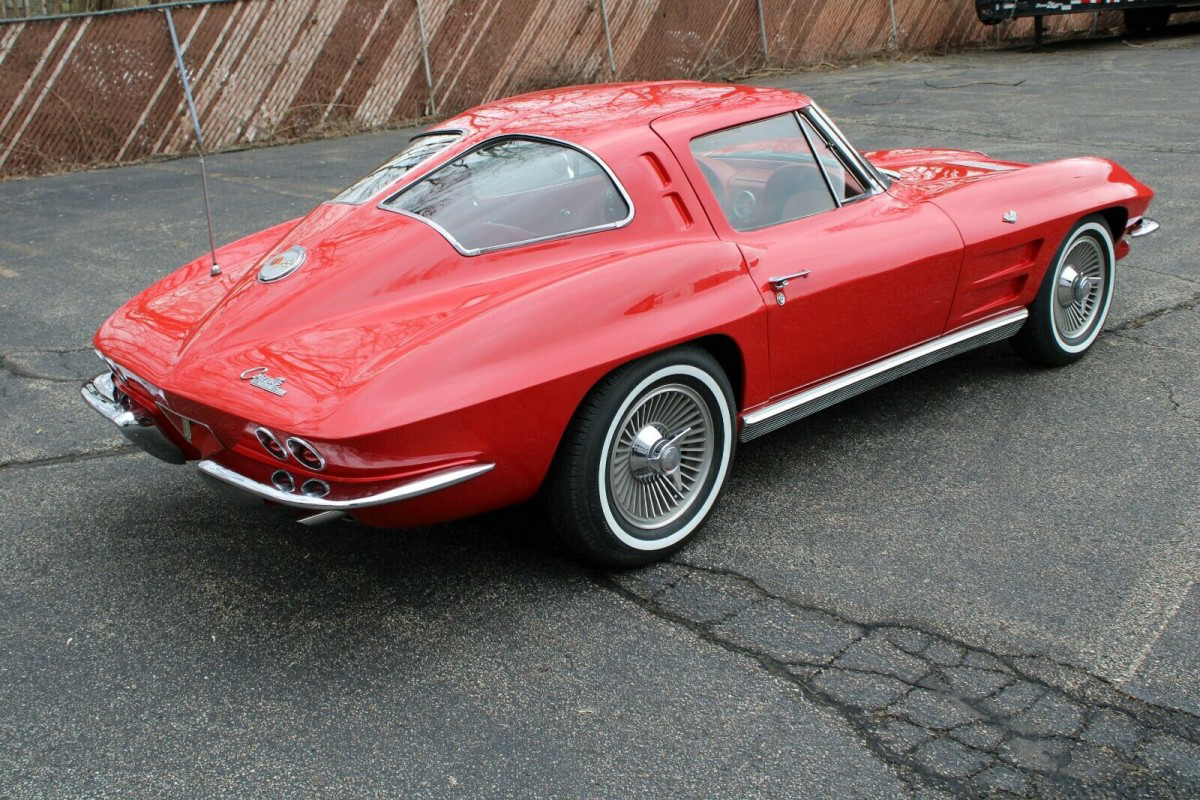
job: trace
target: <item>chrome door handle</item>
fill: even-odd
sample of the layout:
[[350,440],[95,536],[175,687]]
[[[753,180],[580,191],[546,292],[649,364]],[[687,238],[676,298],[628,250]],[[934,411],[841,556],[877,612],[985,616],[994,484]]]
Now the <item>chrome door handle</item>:
[[769,281],[772,287],[777,290],[781,290],[788,285],[790,281],[799,278],[805,278],[810,274],[810,270],[802,270],[795,273],[781,276],[770,277]]

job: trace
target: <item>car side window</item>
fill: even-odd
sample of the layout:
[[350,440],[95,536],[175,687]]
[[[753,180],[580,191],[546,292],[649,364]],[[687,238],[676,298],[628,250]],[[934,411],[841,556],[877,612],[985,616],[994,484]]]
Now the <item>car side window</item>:
[[690,142],[691,151],[730,225],[738,231],[752,230],[794,220],[833,209],[836,205],[828,183],[795,114],[789,113],[697,137]]
[[632,208],[625,193],[603,167],[580,149],[561,143],[521,137],[508,137],[491,141],[452,160],[387,199],[380,207],[426,220],[446,236],[457,249],[467,255],[581,233],[619,227],[632,219]]
[[837,197],[840,204],[866,194],[866,190],[862,182],[846,165],[843,160],[824,137],[804,115],[800,115],[801,124],[819,159],[829,180],[831,189]]

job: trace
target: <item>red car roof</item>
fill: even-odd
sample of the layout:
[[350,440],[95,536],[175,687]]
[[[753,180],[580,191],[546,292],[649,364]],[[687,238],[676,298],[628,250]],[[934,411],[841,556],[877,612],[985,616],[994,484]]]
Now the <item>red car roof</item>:
[[611,138],[627,135],[631,129],[648,128],[650,122],[663,116],[710,107],[716,117],[724,116],[719,112],[755,106],[763,109],[763,116],[806,104],[809,100],[801,94],[781,89],[684,81],[662,81],[574,86],[541,91],[504,99],[470,109],[444,122],[438,129],[461,129],[473,137],[513,133],[537,134],[561,138],[598,150]]

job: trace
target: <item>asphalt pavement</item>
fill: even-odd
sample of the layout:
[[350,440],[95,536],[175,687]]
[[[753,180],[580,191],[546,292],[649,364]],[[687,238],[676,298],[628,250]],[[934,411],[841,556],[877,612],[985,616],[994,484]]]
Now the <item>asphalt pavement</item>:
[[[205,238],[195,159],[0,183],[0,724],[0,795],[7,797],[929,797],[992,793],[1026,796],[1196,796],[1200,791],[1200,310],[1200,91],[1200,27],[1153,39],[1097,40],[762,78],[761,82],[809,91],[859,147],[948,146],[1029,162],[1089,153],[1114,158],[1159,192],[1151,213],[1163,226],[1120,264],[1108,328],[1084,361],[1060,370],[1031,369],[1001,344],[939,364],[742,447],[727,491],[700,539],[666,564],[621,574],[588,570],[527,543],[541,518],[521,508],[442,526],[395,533],[345,524],[302,529],[267,511],[231,507],[188,467],[170,467],[131,449],[78,399],[78,384],[101,370],[89,346],[92,331],[126,298],[203,250]],[[226,241],[303,213],[399,148],[408,130],[210,156],[217,238]]]

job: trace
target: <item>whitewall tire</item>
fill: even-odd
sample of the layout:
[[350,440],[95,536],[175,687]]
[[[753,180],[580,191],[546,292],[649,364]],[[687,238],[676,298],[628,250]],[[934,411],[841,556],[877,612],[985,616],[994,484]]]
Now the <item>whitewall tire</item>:
[[542,496],[551,522],[563,545],[589,560],[608,566],[625,567],[649,563],[677,550],[695,534],[712,510],[728,475],[736,444],[736,410],[728,378],[712,355],[697,346],[684,346],[643,358],[611,373],[585,399],[566,433]]
[[1030,317],[1012,341],[1016,350],[1032,363],[1047,366],[1061,366],[1077,360],[1091,347],[1102,329],[1112,301],[1115,275],[1115,248],[1109,227],[1102,217],[1095,215],[1080,220],[1068,233],[1055,254],[1030,309]]

